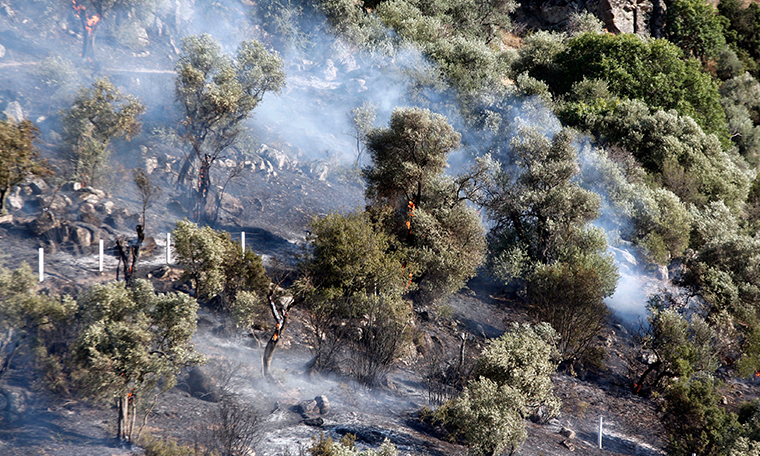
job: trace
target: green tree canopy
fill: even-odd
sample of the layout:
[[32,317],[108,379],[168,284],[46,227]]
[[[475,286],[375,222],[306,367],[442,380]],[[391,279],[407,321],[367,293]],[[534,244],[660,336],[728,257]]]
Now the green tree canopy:
[[404,256],[395,240],[364,211],[343,215],[332,213],[311,223],[310,254],[301,265],[304,299],[311,313],[316,355],[315,368],[323,370],[335,369],[338,361],[350,346],[355,352],[355,373],[362,382],[372,384],[392,366],[406,344],[411,313],[410,304],[401,298],[408,286],[407,275],[409,270],[403,263]]
[[584,80],[605,80],[611,93],[622,99],[640,99],[651,109],[676,110],[680,115],[692,117],[707,133],[714,133],[726,146],[728,142],[724,113],[721,107],[717,83],[709,74],[702,71],[700,63],[695,60],[683,60],[683,51],[665,39],[646,40],[634,34],[608,34],[586,33],[571,38],[564,44],[559,43],[541,58],[536,57],[536,51],[531,48],[521,51],[521,57],[515,65],[519,72],[528,71],[534,77],[547,83],[555,96],[569,93],[575,83]]
[[122,281],[92,286],[79,300],[82,328],[79,336],[73,347],[74,377],[78,380],[83,392],[91,398],[107,400],[116,399],[119,407],[118,436],[123,441],[131,441],[133,417],[140,395],[160,386],[164,392],[176,384],[175,378],[182,367],[203,362],[203,356],[195,351],[191,341],[196,329],[198,303],[187,295],[178,293],[156,294],[150,282],[138,279],[133,287],[127,289]]
[[236,141],[242,124],[261,101],[267,92],[279,92],[284,85],[285,77],[280,57],[266,50],[263,44],[255,40],[241,42],[234,58],[223,53],[219,44],[208,33],[184,38],[180,58],[176,65],[175,96],[182,110],[180,132],[190,148],[190,153],[184,163],[179,178],[180,185],[187,177],[194,160],[200,160],[198,190],[194,193],[196,218],[201,217],[206,209],[207,196],[211,188],[211,167],[225,149]]
[[124,95],[105,77],[97,80],[91,86],[80,89],[72,104],[71,108],[61,113],[66,152],[72,164],[73,169],[71,177],[89,185],[97,181],[102,175],[110,153],[110,144],[113,139],[122,137],[130,141],[139,131],[141,125],[137,117],[144,112],[144,107],[140,101],[131,95]]
[[544,407],[546,420],[559,414],[560,401],[554,396],[551,375],[557,370],[555,361],[557,334],[547,323],[534,326],[514,324],[507,333],[496,339],[491,340],[478,359],[474,374],[475,378],[469,382],[460,396],[444,404],[435,412],[435,416],[455,438],[464,438],[472,455],[494,455],[516,450],[527,436],[524,421],[532,412]]
[[8,121],[0,121],[0,215],[6,214],[7,210],[5,206],[6,197],[13,187],[23,182],[26,178],[36,175],[46,175],[49,171],[44,160],[39,159],[39,155],[34,143],[38,136],[38,130],[30,121],[26,120],[19,123]]
[[389,127],[376,129],[367,135],[367,144],[372,163],[362,170],[367,183],[365,195],[374,215],[391,234],[408,248],[406,261],[419,272],[416,281],[424,294],[435,297],[457,291],[473,275],[483,259],[485,248],[482,228],[476,212],[468,206],[460,184],[457,179],[443,175],[449,153],[459,147],[461,135],[454,130],[445,117],[422,108],[397,108],[392,113]]
[[626,101],[608,104],[599,104],[595,107],[586,105],[578,113],[576,124],[593,131],[633,156],[652,175],[684,202],[702,205],[707,202],[723,200],[729,207],[738,208],[746,201],[750,183],[750,174],[742,157],[732,150],[724,148],[715,135],[707,134],[691,117],[680,115],[675,111],[653,111],[640,101]]
[[204,301],[215,300],[221,309],[230,310],[239,291],[248,291],[261,297],[266,296],[270,282],[262,263],[261,257],[248,249],[242,253],[240,244],[232,241],[229,233],[212,229],[208,226],[200,227],[196,224],[185,219],[177,222],[173,235],[174,246],[177,262],[187,268],[186,273],[193,281],[197,298]]
[[709,58],[715,58],[726,44],[723,34],[724,23],[713,5],[703,0],[670,0],[667,5],[665,31],[665,38],[683,49],[687,56],[701,59],[705,61]]

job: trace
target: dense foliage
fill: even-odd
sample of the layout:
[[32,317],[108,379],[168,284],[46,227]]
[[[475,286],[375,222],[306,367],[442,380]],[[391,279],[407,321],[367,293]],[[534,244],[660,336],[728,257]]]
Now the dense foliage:
[[243,252],[239,243],[232,241],[229,233],[215,230],[207,226],[201,227],[187,220],[180,220],[177,224],[172,236],[176,255],[176,261],[187,268],[186,273],[193,282],[196,295],[200,300],[207,301],[213,300],[219,308],[229,310],[235,301],[238,293],[242,291],[250,292],[261,296],[266,295],[269,284],[260,256],[247,249]]
[[444,116],[419,108],[398,108],[391,115],[389,127],[376,129],[367,135],[367,147],[372,163],[362,171],[367,183],[365,194],[370,210],[383,226],[407,248],[404,261],[417,270],[416,280],[423,295],[435,298],[457,291],[472,277],[483,260],[485,249],[483,231],[476,212],[469,206],[457,180],[444,174],[448,154],[459,147],[461,135],[455,131]]
[[38,133],[36,126],[29,121],[23,121],[17,124],[11,121],[0,121],[0,215],[6,214],[5,200],[11,189],[31,176],[44,176],[48,171],[44,161],[40,159],[38,151],[34,143],[37,139]]
[[118,138],[132,139],[139,131],[141,125],[137,117],[144,112],[144,105],[133,96],[123,94],[105,77],[97,80],[89,87],[81,88],[69,109],[61,112],[65,147],[64,151],[71,164],[70,178],[88,185],[96,183],[104,174],[108,164],[111,141]]
[[524,419],[541,408],[539,417],[546,420],[558,415],[560,402],[554,395],[550,377],[556,370],[555,358],[558,335],[547,323],[534,326],[514,324],[509,332],[496,339],[491,340],[479,358],[472,378],[459,397],[446,403],[435,411],[435,417],[454,437],[463,439],[468,445],[470,455],[494,455],[517,449],[526,438]]
[[198,161],[197,183],[190,193],[193,203],[193,216],[198,221],[208,219],[207,199],[212,188],[211,181],[212,167],[222,152],[234,143],[240,133],[242,124],[261,101],[266,93],[280,91],[284,84],[285,75],[280,58],[266,49],[261,43],[255,40],[241,42],[234,58],[222,52],[221,46],[208,33],[184,38],[180,58],[176,65],[175,96],[181,108],[180,134],[190,148],[177,181],[184,183],[194,162]]

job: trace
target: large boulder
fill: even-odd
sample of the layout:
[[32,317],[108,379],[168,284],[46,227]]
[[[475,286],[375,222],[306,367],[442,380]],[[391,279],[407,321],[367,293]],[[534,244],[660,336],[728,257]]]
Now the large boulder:
[[69,232],[69,240],[81,248],[91,247],[92,243],[92,232],[86,228],[80,226],[74,225],[70,225]]
[[8,208],[12,210],[19,210],[23,208],[25,201],[21,193],[21,187],[15,187],[6,198],[5,202]]
[[36,236],[40,236],[50,231],[59,227],[59,223],[56,219],[54,214],[50,211],[45,211],[38,217],[29,223],[29,230]]
[[29,182],[29,187],[34,195],[39,195],[47,192],[49,188],[48,184],[41,178],[37,177],[33,177]]
[[293,166],[292,160],[283,152],[279,150],[271,148],[263,143],[258,153],[259,156],[268,161],[278,170],[282,170]]

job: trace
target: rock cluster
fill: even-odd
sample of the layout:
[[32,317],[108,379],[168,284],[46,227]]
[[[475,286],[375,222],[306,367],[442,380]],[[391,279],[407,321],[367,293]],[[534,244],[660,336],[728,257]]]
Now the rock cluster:
[[53,188],[40,178],[34,178],[14,188],[6,201],[11,213],[0,221],[3,226],[37,238],[42,246],[51,251],[62,249],[78,254],[89,254],[97,247],[101,239],[107,240],[117,230],[132,231],[139,222],[139,215],[130,213],[127,209],[117,207],[103,190],[73,182],[67,183],[57,188]]
[[304,424],[311,426],[320,427],[324,424],[324,420],[322,417],[330,412],[330,404],[328,398],[324,395],[319,395],[313,399],[302,401],[293,407],[294,412],[301,414]]
[[612,33],[635,33],[648,36],[660,37],[663,24],[665,5],[661,0],[597,0],[579,1],[557,0],[541,1],[531,0],[522,3],[523,8],[540,21],[551,26],[563,27],[572,12],[586,10],[594,14],[604,23],[607,30]]

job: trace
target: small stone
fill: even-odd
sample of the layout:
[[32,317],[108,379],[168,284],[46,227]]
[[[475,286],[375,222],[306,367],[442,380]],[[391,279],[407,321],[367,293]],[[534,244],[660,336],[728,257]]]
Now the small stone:
[[0,226],[5,226],[14,224],[13,223],[14,219],[12,214],[8,214],[4,215],[0,215]]
[[318,406],[316,400],[310,400],[308,401],[303,401],[298,404],[296,412],[306,414],[314,412]]
[[47,184],[43,179],[39,178],[34,178],[29,181],[29,186],[33,194],[38,195],[46,192],[50,188]]
[[78,182],[68,182],[62,186],[61,189],[63,191],[78,191],[82,188],[82,184]]
[[569,439],[575,439],[576,437],[576,432],[571,429],[564,427],[558,432],[563,436]]
[[154,269],[150,272],[153,277],[158,278],[162,278],[166,276],[171,272],[171,268],[167,265],[163,265],[159,267],[155,269]]
[[330,409],[330,404],[328,399],[325,395],[321,395],[316,397],[315,396],[315,400],[319,409],[320,414],[325,415],[329,413]]
[[319,427],[323,426],[324,422],[323,418],[319,417],[314,417],[316,418],[308,418],[304,420],[304,424],[309,425],[307,426]]
[[575,445],[572,441],[568,440],[563,440],[561,443],[561,445],[567,448],[568,450],[573,451],[575,450]]

